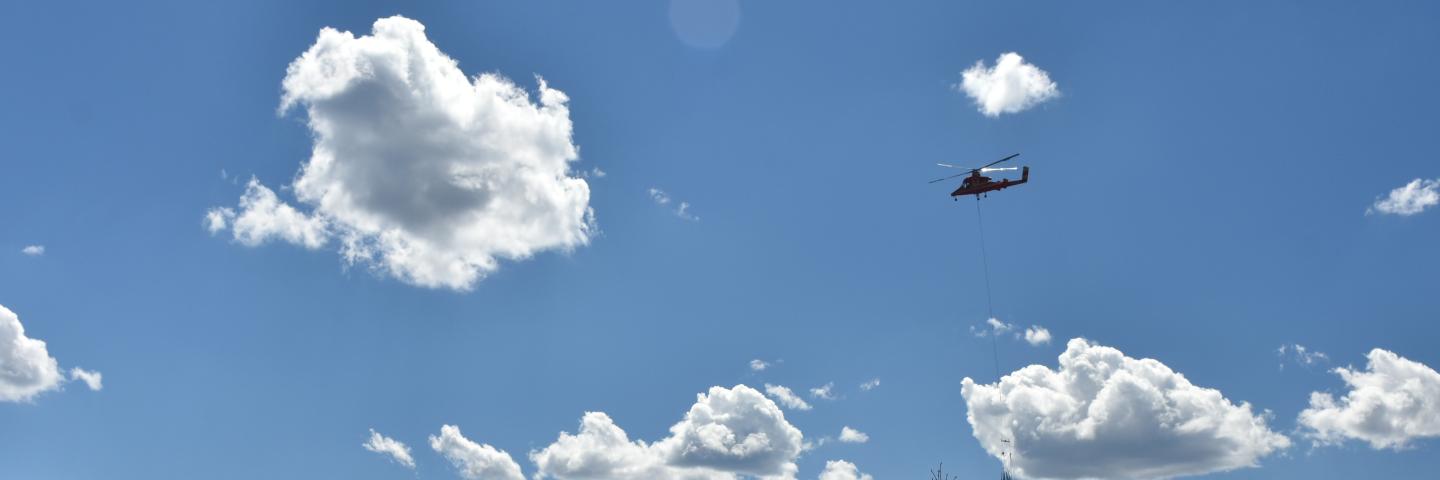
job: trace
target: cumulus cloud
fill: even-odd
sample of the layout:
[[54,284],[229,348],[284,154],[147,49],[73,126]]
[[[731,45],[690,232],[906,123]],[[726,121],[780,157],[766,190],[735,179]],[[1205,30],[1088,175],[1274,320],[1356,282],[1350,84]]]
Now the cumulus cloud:
[[239,214],[229,208],[213,208],[206,213],[207,230],[215,234],[227,228],[231,229],[235,240],[246,246],[258,246],[273,240],[279,240],[303,246],[310,249],[317,249],[325,245],[330,236],[326,222],[321,218],[307,215],[280,200],[275,193],[253,177],[248,183],[239,203]]
[[878,387],[881,383],[879,378],[875,378],[860,384],[859,388],[863,391],[869,391],[874,389]]
[[464,437],[458,427],[450,425],[443,425],[439,436],[429,436],[430,447],[452,463],[462,477],[471,480],[525,480],[518,465],[507,452],[495,448],[487,444],[479,444]]
[[769,367],[769,363],[759,359],[754,359],[749,362],[749,366],[752,371],[764,371]]
[[1156,360],[1130,358],[1118,350],[1076,338],[1068,342],[1066,351],[1060,355],[1058,371],[1041,365],[1031,365],[1003,377],[997,384],[978,384],[968,377],[962,381],[962,393],[968,408],[967,418],[977,439],[990,454],[1000,458],[1005,438],[1013,442],[1011,468],[1018,476],[1034,478],[1165,478],[1231,470],[1256,465],[1260,458],[1289,446],[1290,440],[1266,427],[1266,414],[1255,414],[1248,403],[1234,404],[1217,390],[1193,385],[1185,377]]
[[819,476],[819,480],[874,480],[871,475],[861,473],[856,465],[847,461],[840,460],[834,461],[827,461],[824,469]]
[[797,469],[794,462],[801,450],[803,439],[801,432],[786,421],[778,406],[759,392],[744,385],[738,385],[733,388],[713,387],[706,393],[698,394],[696,402],[682,420],[670,428],[670,436],[652,444],[632,439],[604,413],[590,412],[583,417],[577,434],[561,433],[556,441],[543,449],[531,452],[530,457],[538,469],[537,478],[631,480],[662,478],[687,479],[736,480],[744,476],[778,479],[793,479]]
[[92,391],[100,391],[103,387],[103,374],[97,371],[89,371],[79,367],[75,367],[70,370],[70,377],[72,381],[76,380],[81,381]]
[[766,383],[764,386],[766,394],[778,401],[787,409],[796,410],[810,410],[812,407],[802,398],[787,387],[779,385],[774,385]]
[[[660,189],[652,187],[648,191],[649,195],[654,203],[661,206],[667,206],[671,204],[673,200],[667,193]],[[701,219],[689,211],[691,205],[687,202],[682,201],[677,203],[673,212],[680,218],[691,221],[698,221]]]
[[1405,216],[1417,214],[1428,208],[1440,203],[1440,179],[1434,180],[1421,179],[1417,178],[1406,184],[1391,191],[1387,196],[1378,198],[1372,206],[1367,210],[1367,214],[1379,213]]
[[380,434],[373,429],[370,429],[370,438],[362,445],[366,450],[386,456],[397,463],[411,469],[415,469],[415,464],[409,447],[403,443],[394,439]]
[[836,394],[833,392],[834,382],[829,382],[822,386],[811,388],[809,391],[812,398],[817,398],[827,400],[833,400],[837,398]]
[[1305,430],[1305,435],[1318,445],[1338,444],[1347,439],[1363,440],[1376,449],[1404,449],[1415,439],[1440,436],[1440,374],[1426,365],[1403,358],[1392,352],[1377,348],[1369,351],[1366,370],[1338,367],[1333,371],[1341,377],[1350,389],[1339,401],[1329,393],[1311,392],[1309,407],[1300,413],[1298,420]]
[[301,167],[290,189],[308,211],[289,206],[255,180],[248,186],[238,209],[216,208],[206,213],[205,228],[218,233],[228,227],[242,244],[253,245],[274,239],[316,249],[334,240],[346,264],[361,264],[416,286],[464,290],[499,268],[500,260],[521,260],[548,250],[568,251],[587,244],[594,228],[587,181],[571,174],[570,163],[578,158],[565,94],[538,78],[537,99],[504,77],[489,73],[470,78],[426,37],[423,24],[399,16],[376,20],[371,35],[359,36],[329,28],[322,29],[314,44],[289,65],[282,86],[281,112],[303,107],[314,142],[310,158]]
[[987,67],[982,59],[962,73],[962,81],[957,87],[975,102],[980,112],[989,117],[996,117],[1004,113],[1016,113],[1060,95],[1057,84],[1051,80],[1046,72],[1031,64],[1025,63],[1021,56],[1013,52],[1000,54],[994,67]]
[[1328,362],[1329,358],[1325,353],[1313,350],[1298,344],[1291,344],[1289,345],[1281,345],[1277,350],[1277,355],[1280,359],[1279,369],[1283,371],[1287,361],[1304,367],[1310,367],[1319,364]]
[[1050,332],[1046,328],[1036,325],[1026,328],[1023,333],[1023,337],[1026,342],[1033,346],[1048,345],[1052,339]]
[[22,248],[21,251],[24,254],[30,256],[40,256],[44,255],[46,249],[44,245],[29,245]]
[[0,401],[17,402],[29,401],[38,394],[59,388],[64,379],[59,368],[57,360],[49,355],[45,341],[26,337],[24,328],[16,314],[0,304]]
[[839,441],[845,443],[865,443],[869,441],[869,436],[862,432],[847,426],[843,426],[840,434],[838,438]]

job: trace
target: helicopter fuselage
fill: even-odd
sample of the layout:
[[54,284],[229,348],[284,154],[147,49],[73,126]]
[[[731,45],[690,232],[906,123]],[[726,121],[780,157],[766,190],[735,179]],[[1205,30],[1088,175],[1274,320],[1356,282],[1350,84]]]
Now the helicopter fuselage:
[[952,198],[967,195],[980,195],[992,191],[1002,190],[1011,186],[1027,183],[1029,171],[1028,166],[1022,168],[1022,176],[1019,180],[1003,179],[997,181],[993,181],[989,178],[981,175],[977,172],[968,177],[962,182],[961,186],[951,193]]

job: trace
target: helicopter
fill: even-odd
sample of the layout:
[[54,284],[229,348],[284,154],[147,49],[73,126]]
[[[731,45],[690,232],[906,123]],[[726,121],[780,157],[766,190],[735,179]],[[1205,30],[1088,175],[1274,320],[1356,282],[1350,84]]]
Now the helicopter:
[[953,178],[968,175],[957,189],[951,193],[952,199],[958,200],[958,197],[966,195],[976,195],[977,199],[983,196],[988,196],[988,192],[999,190],[1028,182],[1029,166],[1022,167],[1022,177],[1017,180],[1006,179],[1002,178],[998,181],[994,181],[989,177],[983,176],[982,173],[997,171],[1010,171],[1017,170],[1017,167],[992,167],[995,165],[1017,157],[1019,153],[1016,153],[978,168],[968,168],[942,163],[936,164],[943,167],[965,169],[969,172],[948,176],[933,180],[927,183],[934,183]]

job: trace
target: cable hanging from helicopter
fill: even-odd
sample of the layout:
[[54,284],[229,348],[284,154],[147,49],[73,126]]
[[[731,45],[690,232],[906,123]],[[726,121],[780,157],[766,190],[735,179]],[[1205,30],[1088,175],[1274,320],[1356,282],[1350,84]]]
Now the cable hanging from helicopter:
[[[982,174],[997,171],[1015,171],[1017,167],[993,167],[998,164],[1012,159],[1020,155],[1016,153],[977,168],[968,168],[942,163],[936,163],[941,167],[964,169],[966,172],[935,179],[928,183],[934,183],[962,176],[966,176],[959,187],[950,194],[953,200],[965,195],[974,195],[976,199],[977,224],[981,250],[982,264],[985,281],[987,304],[987,320],[996,321],[993,311],[993,301],[990,282],[983,222],[979,200],[983,197],[988,197],[988,193],[1028,182],[1029,166],[1020,167],[1022,174],[1020,180],[1002,179],[996,181]],[[1010,480],[1009,468],[1010,456],[1009,452],[1011,443],[1010,439],[1001,439],[1006,446],[1002,451],[1002,480]],[[992,354],[997,384],[1000,380],[997,337],[1001,333],[997,330],[991,334]]]

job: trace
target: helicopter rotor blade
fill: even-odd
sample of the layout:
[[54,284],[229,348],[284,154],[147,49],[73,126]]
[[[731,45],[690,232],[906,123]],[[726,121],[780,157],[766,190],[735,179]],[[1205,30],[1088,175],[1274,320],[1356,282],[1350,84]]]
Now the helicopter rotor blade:
[[957,174],[937,179],[927,182],[928,183],[934,183],[946,180],[957,177],[962,176],[968,175],[968,173],[960,173],[962,174]]
[[980,169],[983,169],[1019,156],[1019,153],[1015,153],[996,161],[980,167]]
[[956,168],[960,169],[971,170],[970,168],[961,166],[943,163],[936,163],[936,165],[949,168]]
[[1017,167],[990,167],[988,168],[984,168],[978,169],[982,172],[1007,171],[1015,171],[1020,169]]

